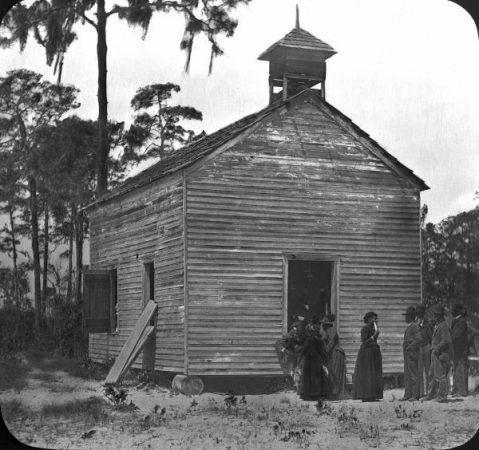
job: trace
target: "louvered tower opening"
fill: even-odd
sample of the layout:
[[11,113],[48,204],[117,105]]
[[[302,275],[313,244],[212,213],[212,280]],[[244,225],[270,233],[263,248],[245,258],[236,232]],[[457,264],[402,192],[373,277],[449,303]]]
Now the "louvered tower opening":
[[294,28],[280,40],[271,46],[258,57],[259,60],[269,61],[269,97],[270,103],[280,99],[284,100],[307,88],[312,88],[318,85],[324,99],[326,92],[326,60],[337,52],[331,46],[300,27],[298,6],[296,8],[296,23]]

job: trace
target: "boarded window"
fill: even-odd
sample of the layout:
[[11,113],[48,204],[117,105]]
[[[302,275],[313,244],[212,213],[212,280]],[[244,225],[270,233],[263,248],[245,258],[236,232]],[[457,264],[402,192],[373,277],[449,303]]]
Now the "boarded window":
[[110,332],[110,315],[111,293],[110,271],[88,271],[84,273],[84,293],[83,302],[84,324],[85,329],[90,333]]

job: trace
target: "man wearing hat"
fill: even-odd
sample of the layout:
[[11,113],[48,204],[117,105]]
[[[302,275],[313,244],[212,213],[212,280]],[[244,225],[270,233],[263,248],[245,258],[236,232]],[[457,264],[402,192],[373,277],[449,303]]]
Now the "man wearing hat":
[[422,342],[419,349],[419,377],[420,393],[421,397],[428,393],[429,383],[429,375],[431,359],[431,345],[433,330],[433,325],[430,321],[426,319],[426,308],[424,304],[416,305],[416,313],[417,317],[416,321],[420,328],[422,336]]
[[440,305],[436,305],[433,311],[434,323],[435,323],[432,337],[431,364],[430,373],[431,377],[431,381],[428,393],[424,400],[431,400],[435,397],[438,402],[444,403],[447,402],[447,395],[449,391],[449,383],[448,374],[450,369],[452,356],[452,343],[451,334],[445,318],[445,312],[444,307]]
[[404,335],[403,347],[404,361],[404,374],[405,392],[402,400],[409,401],[418,400],[420,396],[419,373],[419,351],[422,340],[422,335],[420,327],[416,321],[416,311],[414,307],[409,306],[404,314],[407,325]]
[[468,349],[469,345],[468,334],[468,328],[466,318],[466,311],[463,305],[459,304],[453,304],[451,311],[452,317],[451,330],[452,342],[454,355],[453,358],[453,381],[452,394],[456,396],[468,396]]

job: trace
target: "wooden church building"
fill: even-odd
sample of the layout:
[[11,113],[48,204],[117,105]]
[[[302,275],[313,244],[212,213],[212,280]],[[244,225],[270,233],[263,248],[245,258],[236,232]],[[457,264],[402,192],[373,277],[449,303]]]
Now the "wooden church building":
[[156,301],[154,340],[136,360],[134,366],[189,375],[273,375],[282,373],[274,346],[295,318],[306,310],[320,317],[329,312],[336,313],[338,332],[347,357],[348,373],[353,372],[363,315],[371,309],[378,313],[384,373],[400,373],[403,369],[402,343],[405,308],[421,302],[420,195],[427,185],[325,99],[326,60],[336,53],[332,47],[299,27],[298,19],[295,28],[258,57],[269,62],[270,105],[173,153],[98,199],[88,210],[91,226],[91,271],[85,275],[85,322],[89,330],[89,350],[92,360],[103,361],[117,357],[149,299]]

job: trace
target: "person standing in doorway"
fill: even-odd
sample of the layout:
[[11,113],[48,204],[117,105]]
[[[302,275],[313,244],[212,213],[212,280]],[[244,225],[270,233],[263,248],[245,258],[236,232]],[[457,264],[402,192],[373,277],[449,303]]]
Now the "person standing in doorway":
[[407,401],[412,401],[420,399],[419,372],[419,354],[422,341],[422,334],[418,323],[415,321],[416,317],[416,310],[413,306],[407,308],[405,315],[405,320],[408,325],[406,328],[404,335],[403,347],[404,361],[404,374],[405,392],[402,400]]
[[451,312],[452,314],[451,332],[453,351],[453,377],[452,396],[468,396],[468,349],[469,351],[468,327],[466,319],[466,310],[462,304],[456,304],[452,306]]
[[378,318],[376,312],[367,312],[363,319],[365,324],[361,330],[361,345],[357,357],[353,379],[353,383],[352,398],[364,401],[376,401],[383,398],[382,361],[382,357],[380,347],[377,342],[379,331],[377,324]]
[[451,334],[445,318],[445,311],[444,307],[440,305],[436,305],[433,310],[434,322],[434,327],[432,339],[431,363],[430,374],[431,378],[429,390],[427,396],[423,399],[428,400],[436,399],[439,402],[443,403],[447,402],[447,395],[450,387],[449,383],[448,374],[450,369],[452,356],[452,343]]
[[422,337],[422,342],[419,348],[419,362],[418,366],[419,374],[419,380],[420,396],[422,397],[428,394],[430,378],[429,375],[431,359],[431,345],[433,330],[433,324],[426,317],[426,307],[422,303],[416,306],[417,322],[421,331]]
[[320,332],[320,325],[318,321],[315,320],[306,326],[304,343],[302,344],[298,363],[300,371],[300,379],[297,388],[298,393],[301,399],[306,400],[318,400],[328,397],[331,387],[328,370],[326,366],[326,360],[327,356],[324,342],[321,337]]

